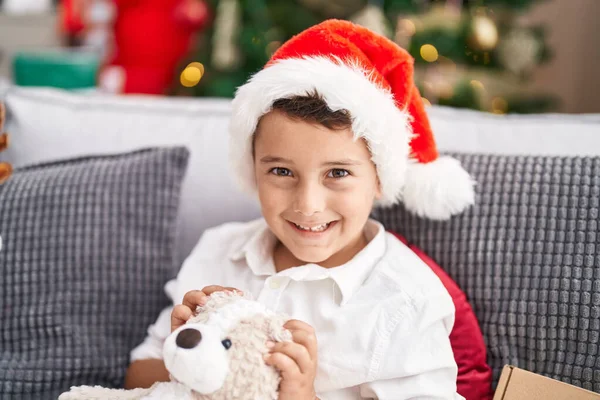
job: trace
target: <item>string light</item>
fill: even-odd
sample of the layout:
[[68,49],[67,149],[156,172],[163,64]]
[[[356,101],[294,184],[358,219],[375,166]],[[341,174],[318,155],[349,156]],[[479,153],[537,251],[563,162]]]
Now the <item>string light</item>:
[[428,62],[433,62],[437,60],[439,55],[437,50],[433,45],[429,44],[425,44],[421,46],[420,50],[420,54],[423,59]]

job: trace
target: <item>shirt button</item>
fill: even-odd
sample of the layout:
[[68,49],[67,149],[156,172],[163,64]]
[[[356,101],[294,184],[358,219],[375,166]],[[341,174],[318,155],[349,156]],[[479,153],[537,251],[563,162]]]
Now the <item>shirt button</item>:
[[269,287],[272,289],[279,289],[281,285],[278,279],[272,279],[269,284]]

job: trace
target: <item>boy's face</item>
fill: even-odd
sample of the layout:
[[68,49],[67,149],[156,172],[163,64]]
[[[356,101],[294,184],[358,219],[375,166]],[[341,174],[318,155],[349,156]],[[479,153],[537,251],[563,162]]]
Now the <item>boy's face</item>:
[[361,140],[354,141],[351,129],[331,130],[323,126],[290,118],[280,111],[273,111],[263,117],[258,127],[255,139],[254,167],[263,216],[272,231],[295,258],[306,263],[323,263],[332,258],[348,261],[343,252],[356,252],[356,244],[361,240],[364,226],[369,216],[375,199],[381,196],[376,170],[365,142]]

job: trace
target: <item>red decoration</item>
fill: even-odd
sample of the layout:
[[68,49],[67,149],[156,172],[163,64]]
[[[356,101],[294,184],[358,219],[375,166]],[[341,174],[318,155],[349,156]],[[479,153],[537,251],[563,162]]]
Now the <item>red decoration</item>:
[[83,5],[81,0],[61,0],[58,10],[59,10],[58,16],[59,22],[58,24],[60,36],[66,39],[69,44],[73,44],[78,41],[79,41],[81,36],[84,31],[85,27],[82,16],[82,9]]
[[109,91],[123,93],[164,94],[171,84],[181,61],[190,51],[195,33],[206,25],[209,19],[209,10],[204,0],[113,0],[116,6],[117,15],[114,25],[114,51],[109,57],[100,74],[99,81],[100,86]]

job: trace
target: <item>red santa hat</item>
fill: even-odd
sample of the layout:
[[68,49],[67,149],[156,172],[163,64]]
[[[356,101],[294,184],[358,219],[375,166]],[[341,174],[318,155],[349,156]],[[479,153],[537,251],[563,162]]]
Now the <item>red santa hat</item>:
[[235,173],[244,189],[256,193],[252,149],[253,134],[261,117],[270,111],[273,103],[279,99],[305,95],[317,91],[333,111],[346,109],[352,117],[352,128],[355,138],[363,138],[367,143],[380,180],[382,195],[378,205],[387,206],[402,202],[406,208],[420,216],[436,219],[446,219],[462,211],[474,202],[473,180],[456,159],[439,156],[421,96],[413,81],[413,59],[405,50],[386,38],[348,21],[329,20],[303,31],[282,45],[263,69],[251,77],[248,82],[238,89],[232,104],[233,110],[230,126],[230,157]]

